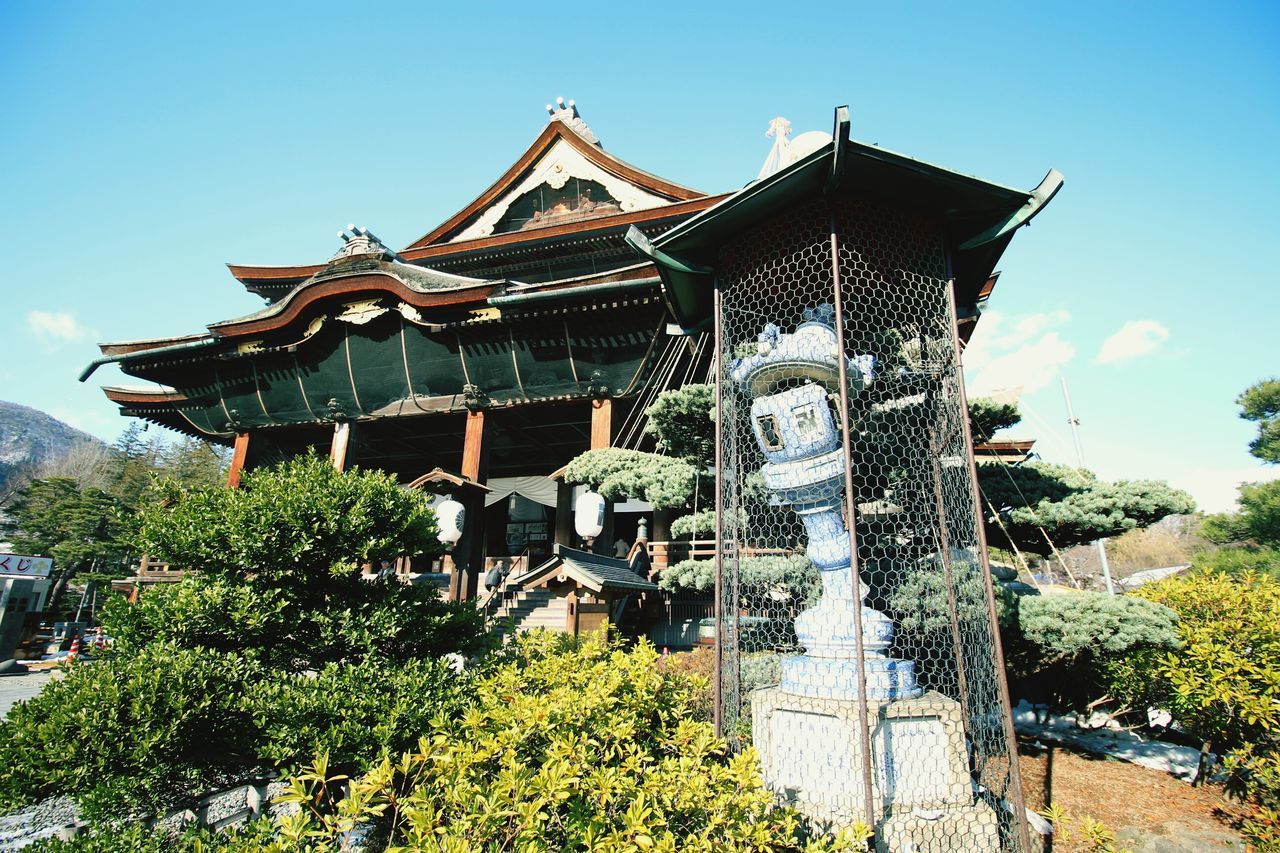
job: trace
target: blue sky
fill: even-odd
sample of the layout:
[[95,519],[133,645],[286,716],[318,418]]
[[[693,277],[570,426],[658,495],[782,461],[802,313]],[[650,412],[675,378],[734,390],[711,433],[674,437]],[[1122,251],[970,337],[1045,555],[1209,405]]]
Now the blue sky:
[[1106,478],[1163,478],[1190,489],[1207,510],[1227,509],[1238,481],[1273,476],[1246,453],[1253,426],[1237,418],[1234,398],[1247,384],[1280,371],[1275,285],[1280,101],[1280,6],[1265,3],[873,4],[339,4],[305,3],[135,4],[6,4],[0,38],[0,72],[7,100],[0,141],[0,227],[10,247],[0,272],[6,357],[0,363],[0,398],[41,408],[109,440],[125,425],[97,387],[126,380],[108,368],[82,386],[75,375],[96,353],[95,342],[188,333],[261,306],[228,275],[223,263],[307,264],[330,256],[342,225],[363,223],[392,245],[406,245],[463,206],[508,167],[546,123],[543,104],[559,95],[574,98],[608,150],[655,173],[711,192],[732,189],[752,179],[770,148],[763,132],[774,115],[787,116],[797,131],[829,130],[833,105],[850,104],[855,137],[1002,183],[1032,188],[1051,166],[1067,175],[1063,191],[1031,228],[1021,230],[1001,265],[1004,274],[970,351],[969,378],[977,391],[1022,384],[1028,421],[1015,433],[1035,437],[1045,459],[1074,461],[1057,375],[1069,378],[1088,463]]

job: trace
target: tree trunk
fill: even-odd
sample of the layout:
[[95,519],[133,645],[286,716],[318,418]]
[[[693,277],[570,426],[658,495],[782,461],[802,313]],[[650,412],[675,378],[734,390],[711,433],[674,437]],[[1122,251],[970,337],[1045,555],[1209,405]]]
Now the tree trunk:
[[1212,745],[1211,741],[1207,740],[1202,743],[1195,775],[1191,783],[1194,788],[1202,785],[1208,774],[1211,750]]
[[46,606],[46,611],[55,616],[70,579],[84,566],[84,561],[81,562],[62,572],[49,596]]

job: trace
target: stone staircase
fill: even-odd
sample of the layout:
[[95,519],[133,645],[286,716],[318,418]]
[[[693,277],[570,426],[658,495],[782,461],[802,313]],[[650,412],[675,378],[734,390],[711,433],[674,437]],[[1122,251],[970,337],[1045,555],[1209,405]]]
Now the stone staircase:
[[542,628],[563,633],[565,629],[568,613],[567,598],[553,593],[545,588],[538,588],[510,593],[497,608],[489,621],[493,631],[500,635],[505,635],[509,627],[508,620],[512,623],[516,634]]

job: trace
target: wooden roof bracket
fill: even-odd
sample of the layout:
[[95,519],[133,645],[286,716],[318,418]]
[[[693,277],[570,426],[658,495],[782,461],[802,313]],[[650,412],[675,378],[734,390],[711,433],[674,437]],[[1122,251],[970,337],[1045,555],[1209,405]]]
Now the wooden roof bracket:
[[960,244],[958,248],[962,250],[973,249],[995,241],[1021,226],[1027,224],[1048,204],[1061,188],[1064,182],[1064,176],[1056,169],[1051,169],[1036,188],[1032,190],[1025,204],[1003,221]]

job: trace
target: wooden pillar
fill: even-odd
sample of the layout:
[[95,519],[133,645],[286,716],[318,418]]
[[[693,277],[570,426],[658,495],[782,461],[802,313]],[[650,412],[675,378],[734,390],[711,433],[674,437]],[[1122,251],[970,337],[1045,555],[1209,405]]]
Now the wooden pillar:
[[570,591],[566,597],[566,618],[565,633],[574,636],[578,636],[578,611],[579,599],[576,587]]
[[232,457],[228,473],[227,486],[234,489],[239,487],[242,472],[246,463],[249,447],[249,432],[238,432],[235,437]]
[[331,440],[330,455],[330,460],[336,470],[341,473],[346,470],[350,461],[351,453],[352,424],[348,421],[334,423],[334,432]]
[[612,436],[612,399],[600,399],[592,401],[592,410],[590,440],[590,450],[603,449],[611,446]]
[[562,478],[557,484],[557,502],[555,522],[554,542],[558,544],[572,547],[573,543],[574,529],[573,519],[574,509],[572,505],[573,495],[573,487]]
[[[650,538],[650,542],[659,542],[668,543],[671,538],[670,528],[673,512],[670,510],[654,508],[654,515],[653,528]],[[664,544],[660,550],[652,547],[649,549],[652,556],[652,568],[657,572],[667,567],[669,560],[669,544]]]
[[[484,493],[468,488],[465,495],[459,497],[465,508],[465,517],[463,535],[453,552],[454,569],[450,576],[449,597],[455,601],[469,600],[477,594],[483,569],[485,542],[485,516]],[[487,479],[488,451],[490,426],[484,410],[467,413],[464,431],[464,443],[461,468],[463,476],[482,483]]]
[[[590,437],[590,450],[606,449],[612,446],[612,399],[592,400],[592,411]],[[595,553],[609,555],[613,553],[614,516],[612,504],[607,502],[603,528],[600,535],[595,539],[590,550]]]

